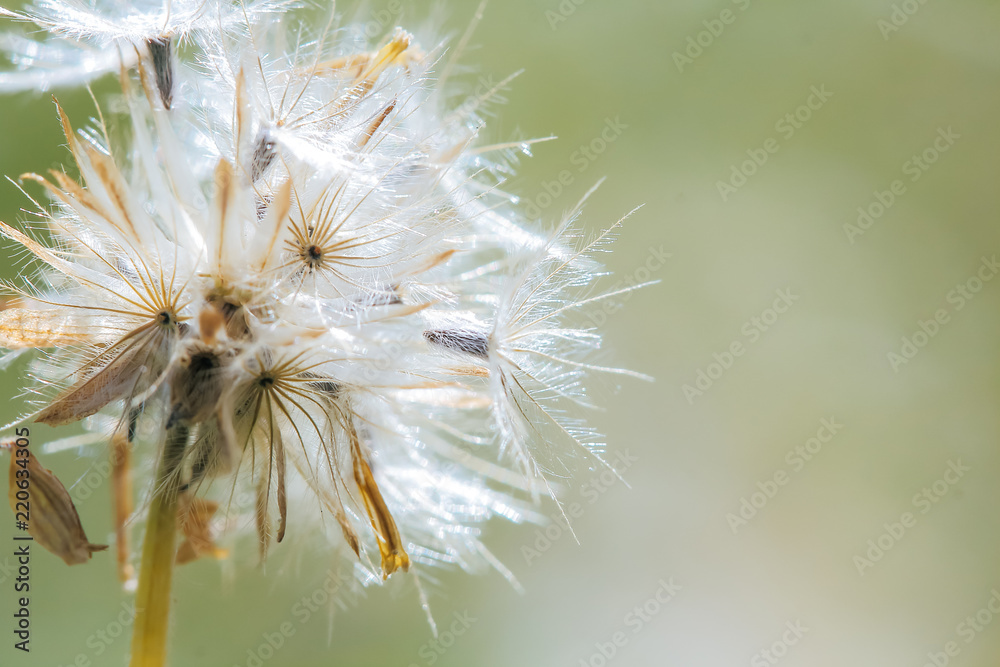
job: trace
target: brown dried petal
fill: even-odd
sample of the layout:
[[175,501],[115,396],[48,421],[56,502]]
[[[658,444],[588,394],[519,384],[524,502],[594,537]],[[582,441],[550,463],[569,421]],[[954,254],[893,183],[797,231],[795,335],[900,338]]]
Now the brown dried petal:
[[[17,481],[26,479],[17,475],[17,470],[28,470],[27,484],[28,500],[28,533],[44,548],[63,559],[68,565],[81,564],[89,561],[93,552],[106,550],[109,546],[91,544],[85,534],[77,511],[67,490],[51,471],[45,469],[27,448],[11,449],[11,460],[9,470],[9,503],[15,514],[24,510],[25,502],[17,500]],[[17,461],[28,460],[24,467]],[[24,452],[26,456],[21,456],[19,452]]]
[[226,550],[219,548],[215,543],[211,529],[211,520],[220,505],[216,502],[195,497],[185,494],[179,498],[178,517],[178,526],[185,538],[184,542],[179,546],[175,560],[178,565],[193,561],[203,556],[207,556],[219,559],[225,558],[228,554]]
[[133,392],[145,374],[147,382],[151,382],[162,372],[170,337],[150,325],[142,325],[102,354],[101,358],[113,357],[100,371],[84,377],[58,397],[35,417],[36,422],[52,425],[60,425],[70,423],[92,415],[110,403],[123,398]]

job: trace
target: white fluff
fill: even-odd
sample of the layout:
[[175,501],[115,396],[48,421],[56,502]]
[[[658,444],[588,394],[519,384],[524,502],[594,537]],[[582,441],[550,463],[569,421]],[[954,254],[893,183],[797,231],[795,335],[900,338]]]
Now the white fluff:
[[[8,34],[0,43],[22,69],[0,75],[0,89],[58,87],[121,71],[126,116],[107,120],[130,126],[130,145],[111,145],[103,129],[85,134],[66,129],[85,187],[59,182],[47,186],[57,202],[44,221],[53,238],[48,248],[6,225],[5,234],[32,251],[42,266],[35,285],[13,287],[23,301],[0,313],[0,345],[52,349],[36,363],[41,418],[57,424],[104,413],[113,419],[87,419],[94,428],[124,429],[131,413],[137,417],[137,458],[149,467],[167,426],[187,420],[193,430],[183,473],[197,493],[223,500],[224,526],[252,526],[255,512],[263,548],[272,540],[278,493],[288,497],[288,535],[301,540],[320,517],[337,517],[336,542],[356,534],[366,581],[376,581],[406,563],[379,562],[380,542],[391,541],[366,507],[358,479],[359,457],[369,466],[410,560],[416,565],[453,563],[469,569],[496,564],[479,540],[479,524],[496,515],[512,521],[540,520],[533,502],[577,465],[602,465],[603,440],[580,420],[581,410],[601,400],[587,391],[587,378],[594,372],[640,376],[594,363],[600,339],[582,315],[588,305],[616,296],[595,290],[600,268],[591,255],[609,242],[620,223],[586,243],[573,228],[576,210],[549,235],[532,229],[494,179],[500,172],[476,146],[487,98],[453,111],[435,73],[446,68],[444,49],[424,50],[400,28],[358,52],[358,27],[292,22],[285,3],[262,0],[242,5],[216,0],[84,3],[42,0],[18,18],[32,21],[51,35],[39,42]],[[150,40],[186,41],[189,58],[181,62],[173,50],[155,60]],[[212,375],[194,376],[192,357],[219,363]],[[279,492],[275,474],[289,477]]]

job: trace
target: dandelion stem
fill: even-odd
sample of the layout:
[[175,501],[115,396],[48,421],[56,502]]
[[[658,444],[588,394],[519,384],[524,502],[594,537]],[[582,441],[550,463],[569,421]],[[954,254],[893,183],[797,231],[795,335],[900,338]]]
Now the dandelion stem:
[[176,550],[177,514],[179,480],[176,473],[182,460],[188,437],[188,426],[177,425],[168,430],[165,447],[158,468],[154,493],[150,506],[143,547],[136,601],[136,610],[130,667],[161,667],[165,664],[167,633],[169,622],[170,590]]

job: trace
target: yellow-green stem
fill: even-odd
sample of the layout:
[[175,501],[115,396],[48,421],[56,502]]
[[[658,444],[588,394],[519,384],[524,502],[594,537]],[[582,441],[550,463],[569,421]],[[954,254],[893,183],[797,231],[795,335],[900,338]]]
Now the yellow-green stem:
[[172,578],[176,549],[178,491],[177,470],[182,459],[188,436],[188,427],[176,426],[168,432],[162,457],[157,470],[156,485],[147,518],[135,605],[136,614],[133,632],[130,667],[163,667],[166,662],[167,639]]

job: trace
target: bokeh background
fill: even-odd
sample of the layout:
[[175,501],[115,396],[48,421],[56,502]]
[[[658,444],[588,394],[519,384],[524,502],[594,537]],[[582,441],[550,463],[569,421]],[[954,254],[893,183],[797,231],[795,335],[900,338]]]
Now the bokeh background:
[[[200,561],[177,572],[172,664],[197,666],[626,665],[981,666],[1000,661],[1000,595],[1000,411],[1000,283],[991,264],[1000,250],[1000,6],[988,0],[695,1],[497,0],[489,6],[464,61],[494,81],[523,68],[487,134],[495,140],[557,134],[560,140],[538,146],[506,188],[536,207],[542,224],[551,224],[602,176],[608,179],[586,208],[585,224],[595,231],[641,203],[606,262],[622,278],[660,280],[608,315],[605,331],[616,362],[656,376],[656,383],[626,382],[592,421],[609,434],[610,450],[631,455],[624,483],[583,477],[569,495],[581,505],[572,536],[556,526],[542,539],[534,526],[490,525],[486,540],[525,588],[521,595],[501,577],[438,571],[427,589],[443,635],[435,645],[412,585],[371,591],[335,614],[294,615],[295,602],[317,590],[333,564],[324,553],[304,553],[264,572]],[[123,601],[107,558],[73,569],[38,551],[32,569],[33,642],[30,656],[12,650],[13,579],[8,546],[0,548],[0,665],[125,665],[129,632],[113,637]],[[0,174],[40,171],[67,162],[51,102],[43,96],[19,95],[0,104]],[[435,5],[411,1],[391,24],[439,17],[442,33],[461,34],[478,2],[452,0]],[[111,530],[106,487],[100,486],[79,508],[93,540]],[[64,480],[83,479],[96,460],[70,451],[46,459]],[[18,412],[19,364],[3,377],[0,416],[6,422]],[[1,184],[0,219],[17,221],[24,199],[11,184]],[[296,631],[272,656],[258,648],[287,621]],[[93,113],[85,93],[65,92],[59,98],[77,116]],[[564,169],[570,184],[550,196]],[[388,4],[376,2],[361,12],[372,16]],[[35,443],[57,436],[39,427]],[[859,206],[873,215],[859,225]]]

